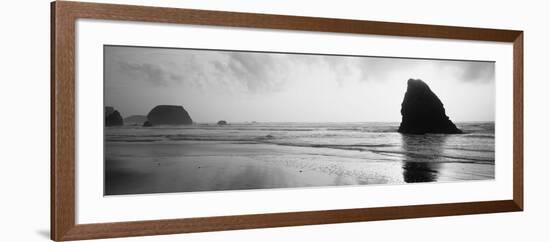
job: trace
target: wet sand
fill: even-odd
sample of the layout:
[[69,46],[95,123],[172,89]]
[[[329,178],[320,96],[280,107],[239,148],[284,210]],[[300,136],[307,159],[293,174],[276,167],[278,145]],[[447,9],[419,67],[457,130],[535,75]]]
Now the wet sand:
[[400,184],[414,182],[455,181],[492,179],[494,175],[494,164],[454,162],[420,162],[402,154],[391,154],[350,150],[346,151],[328,148],[294,147],[271,144],[258,144],[227,142],[194,142],[184,141],[177,143],[108,142],[105,155],[105,195],[208,191],[303,187],[378,184]]

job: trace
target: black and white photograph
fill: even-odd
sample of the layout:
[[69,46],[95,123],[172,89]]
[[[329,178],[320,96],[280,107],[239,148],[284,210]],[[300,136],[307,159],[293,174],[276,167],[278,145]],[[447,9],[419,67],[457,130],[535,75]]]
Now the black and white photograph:
[[317,187],[359,185],[397,185],[432,182],[469,182],[495,179],[495,61],[436,59],[384,56],[348,55],[172,48],[104,45],[104,195],[112,195]]

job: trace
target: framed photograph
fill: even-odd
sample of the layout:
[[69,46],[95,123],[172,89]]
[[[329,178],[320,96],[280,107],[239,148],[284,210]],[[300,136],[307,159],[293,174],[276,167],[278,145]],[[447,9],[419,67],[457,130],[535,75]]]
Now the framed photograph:
[[523,210],[523,31],[229,12],[59,1],[52,3],[51,84],[51,239],[58,241],[352,222],[519,211]]

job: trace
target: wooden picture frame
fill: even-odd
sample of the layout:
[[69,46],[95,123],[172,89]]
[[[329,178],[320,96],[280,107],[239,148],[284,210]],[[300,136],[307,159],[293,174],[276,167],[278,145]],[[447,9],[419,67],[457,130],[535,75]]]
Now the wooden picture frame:
[[[58,1],[51,4],[51,239],[57,241],[168,234],[228,230],[338,223],[411,218],[519,211],[523,210],[523,31],[474,28],[398,23],[321,18],[197,10]],[[75,64],[75,21],[82,18],[90,19],[134,21],[180,24],[211,25],[219,26],[345,33],[466,40],[491,41],[513,43],[513,199],[507,200],[387,207],[280,213],[142,221],[134,221],[93,224],[76,224],[75,219]]]

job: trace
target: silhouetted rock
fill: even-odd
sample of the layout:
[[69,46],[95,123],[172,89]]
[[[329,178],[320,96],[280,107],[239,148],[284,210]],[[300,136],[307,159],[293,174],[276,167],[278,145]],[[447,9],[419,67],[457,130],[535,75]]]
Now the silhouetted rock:
[[123,125],[123,121],[122,117],[119,112],[112,107],[107,106],[106,108],[105,106],[105,126],[119,126]]
[[110,106],[106,106],[105,109],[105,117],[106,117],[113,113],[115,110],[114,108]]
[[191,125],[193,122],[191,118],[187,112],[182,106],[168,105],[160,105],[155,107],[151,110],[147,116],[147,120],[153,125]]
[[149,127],[153,126],[151,122],[147,121],[146,120],[143,124],[143,127]]
[[124,118],[124,124],[127,125],[142,125],[146,120],[147,122],[147,117],[143,115],[134,115]]
[[445,110],[443,105],[439,98],[432,92],[426,83],[419,79],[409,79],[407,83],[407,89],[401,108],[402,121],[400,126],[398,132],[402,133],[415,134],[436,133],[455,134],[462,133],[449,118],[445,113]]
[[223,120],[221,120],[217,122],[217,125],[227,125],[228,124],[227,121]]

